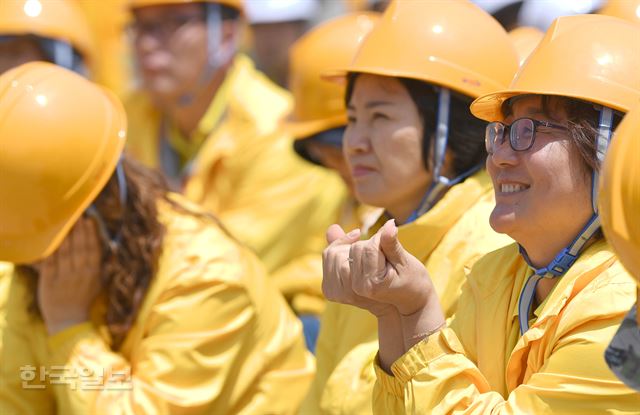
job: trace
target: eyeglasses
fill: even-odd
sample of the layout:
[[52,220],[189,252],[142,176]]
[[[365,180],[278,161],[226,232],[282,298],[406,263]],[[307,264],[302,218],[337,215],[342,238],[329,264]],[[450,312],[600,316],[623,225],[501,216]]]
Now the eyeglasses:
[[508,133],[510,146],[515,151],[527,151],[533,146],[535,139],[537,127],[544,127],[568,131],[567,127],[558,124],[526,118],[521,118],[514,121],[508,126],[500,122],[492,122],[487,125],[485,133],[485,140],[486,150],[488,154],[493,154],[495,150],[496,144],[501,145],[504,143],[506,134]]
[[161,40],[166,41],[175,33],[183,27],[196,22],[204,22],[205,20],[204,15],[177,15],[175,16],[166,17],[159,21],[146,21],[136,20],[129,26],[129,30],[135,40],[145,35],[148,35]]

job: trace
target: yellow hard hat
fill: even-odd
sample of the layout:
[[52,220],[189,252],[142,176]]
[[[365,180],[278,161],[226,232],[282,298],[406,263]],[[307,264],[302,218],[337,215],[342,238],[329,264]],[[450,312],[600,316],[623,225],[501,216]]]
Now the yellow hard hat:
[[522,65],[531,53],[538,45],[544,36],[543,32],[536,27],[523,26],[512,30],[508,33],[519,56],[520,65]]
[[0,215],[2,222],[0,229],[0,261],[27,263],[46,257],[56,250],[79,217],[93,201],[113,174],[124,147],[126,134],[126,117],[122,106],[112,93],[94,84],[77,74],[58,66],[43,62],[32,62],[17,67],[0,75],[0,181]]
[[77,50],[88,64],[92,65],[95,61],[96,51],[90,29],[81,9],[73,2],[66,0],[0,0],[0,35],[26,35],[30,34],[45,38],[60,40],[67,42]]
[[601,14],[612,16],[628,20],[640,24],[640,0],[608,0],[604,7],[598,12]]
[[[391,3],[380,21],[365,40],[351,65],[346,68],[346,72],[367,73],[386,76],[412,78],[446,87],[472,97],[476,97],[505,87],[511,80],[518,67],[517,53],[507,34],[497,21],[477,6],[468,1],[456,0],[438,2],[398,0]],[[345,76],[343,72],[335,76]],[[333,78],[332,74],[327,74],[329,78]]]
[[367,13],[362,12],[341,16],[326,22],[313,29],[293,44],[290,54],[291,63],[289,84],[295,104],[291,118],[286,127],[295,138],[306,138],[319,132],[346,124],[347,120],[346,110],[344,106],[344,85],[328,82],[320,78],[328,70],[348,65],[352,60],[363,39],[371,30],[379,18],[379,14],[371,12]]
[[640,100],[637,106],[627,114],[615,132],[614,136],[607,154],[601,177],[599,207],[604,232],[623,264],[634,277],[640,281],[640,166],[637,159],[640,154]]
[[518,95],[529,94],[537,94],[563,96],[596,103],[623,112],[627,112],[640,96],[640,27],[621,19],[599,15],[577,15],[561,17],[555,20],[540,43],[517,73],[508,89],[483,96],[472,103],[471,110],[476,117],[489,121],[498,121],[503,119],[501,108],[505,100]]
[[190,3],[215,3],[230,7],[235,9],[244,15],[244,9],[243,0],[129,0],[129,8],[133,9],[150,6],[165,5],[179,4]]

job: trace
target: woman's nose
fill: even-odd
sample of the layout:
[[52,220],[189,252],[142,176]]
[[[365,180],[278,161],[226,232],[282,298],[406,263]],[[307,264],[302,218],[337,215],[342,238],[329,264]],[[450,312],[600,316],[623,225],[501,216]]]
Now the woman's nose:
[[496,138],[494,142],[492,147],[492,151],[489,155],[490,161],[498,166],[503,165],[512,165],[517,164],[518,156],[511,146],[508,137],[504,136]]
[[353,154],[366,152],[370,149],[370,144],[369,135],[365,128],[357,126],[349,126],[346,130],[343,138],[343,142],[344,150],[345,154]]

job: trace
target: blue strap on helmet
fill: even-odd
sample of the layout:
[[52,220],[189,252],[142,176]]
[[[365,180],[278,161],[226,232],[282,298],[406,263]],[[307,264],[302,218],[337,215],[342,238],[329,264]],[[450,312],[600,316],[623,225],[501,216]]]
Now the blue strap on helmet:
[[53,41],[53,59],[55,64],[61,66],[65,68],[70,69],[74,67],[74,58],[73,49],[69,43],[60,41]]
[[578,236],[568,247],[564,249],[545,267],[539,268],[535,268],[532,264],[526,252],[522,246],[519,247],[521,254],[529,266],[534,270],[534,274],[529,277],[520,295],[518,304],[520,331],[522,335],[529,329],[529,317],[535,294],[535,289],[539,281],[544,278],[555,278],[560,277],[565,274],[578,258],[589,241],[592,237],[600,228],[600,219],[598,215],[594,214]]

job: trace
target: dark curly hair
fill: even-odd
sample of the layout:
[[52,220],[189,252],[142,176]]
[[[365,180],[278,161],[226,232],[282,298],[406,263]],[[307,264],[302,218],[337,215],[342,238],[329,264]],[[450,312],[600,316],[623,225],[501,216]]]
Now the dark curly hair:
[[[163,200],[175,209],[181,212],[210,218],[219,223],[212,215],[191,211],[168,198],[168,186],[163,176],[159,173],[146,168],[125,155],[121,162],[124,172],[127,190],[126,205],[121,207],[118,180],[114,173],[93,204],[103,219],[110,235],[120,235],[119,246],[115,249],[104,247],[102,261],[102,287],[107,299],[106,324],[111,336],[111,347],[114,351],[119,349],[136,318],[152,280],[156,274],[166,228],[158,221],[157,201]],[[32,313],[41,316],[37,301],[38,273],[34,267],[23,265],[18,267],[18,271],[29,279],[33,295],[29,308]]]

